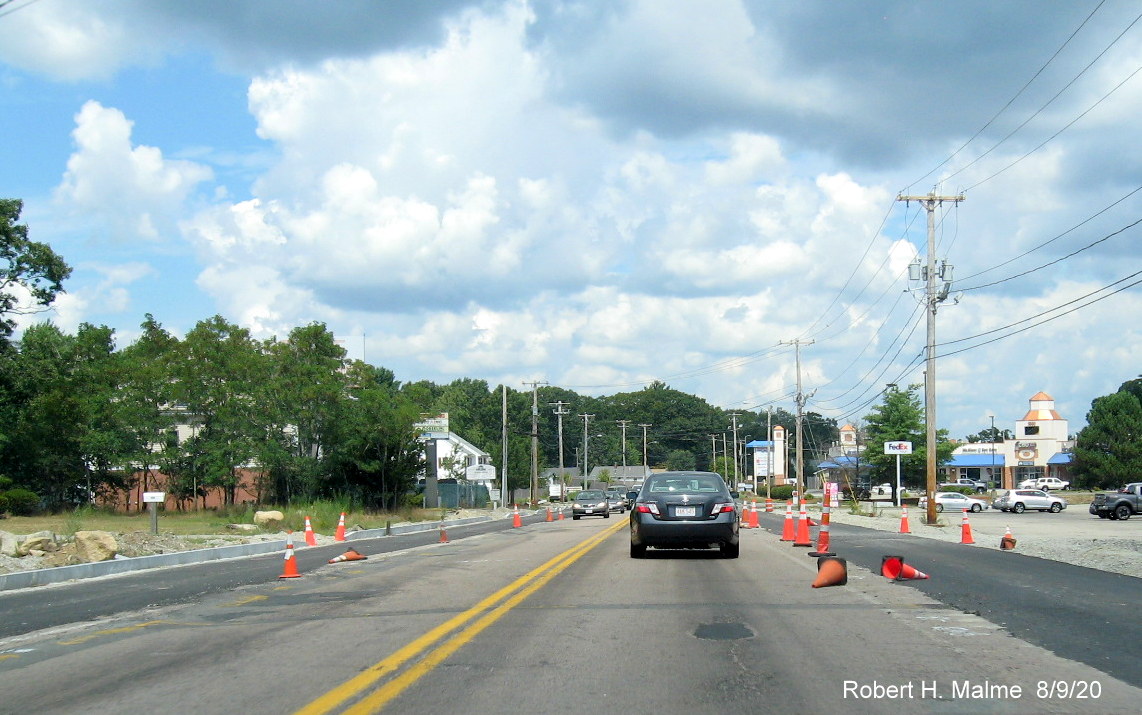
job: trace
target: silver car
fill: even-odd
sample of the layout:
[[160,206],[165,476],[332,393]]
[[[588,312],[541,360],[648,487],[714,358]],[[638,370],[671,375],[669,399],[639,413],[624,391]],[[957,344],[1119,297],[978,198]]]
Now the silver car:
[[1067,507],[1067,502],[1063,499],[1038,489],[1013,489],[999,496],[992,503],[991,507],[1006,512],[1021,513],[1028,510],[1048,511],[1052,513],[1058,513]]
[[610,509],[612,512],[616,511],[621,514],[626,512],[629,507],[625,494],[620,490],[607,490],[606,494],[610,505]]
[[572,516],[574,521],[583,516],[600,516],[604,518],[609,518],[611,510],[610,505],[605,492],[601,490],[583,490],[577,494],[572,505]]
[[[980,512],[988,506],[985,501],[956,492],[939,492],[934,495],[936,512],[942,512],[946,510],[958,512],[966,509],[972,512]],[[927,496],[918,499],[918,507],[921,511],[927,508]]]

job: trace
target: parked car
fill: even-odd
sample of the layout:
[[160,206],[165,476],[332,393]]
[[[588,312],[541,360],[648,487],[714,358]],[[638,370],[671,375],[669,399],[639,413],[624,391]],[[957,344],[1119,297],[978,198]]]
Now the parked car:
[[[961,511],[965,509],[974,512],[979,512],[989,507],[985,501],[956,492],[937,492],[934,496],[936,512],[951,511]],[[924,511],[927,507],[927,496],[921,496],[918,502],[919,509]]]
[[1089,508],[1089,513],[1104,519],[1108,518],[1114,520],[1128,520],[1131,515],[1142,514],[1142,482],[1128,484],[1118,489],[1117,492],[1095,494]]
[[1044,490],[1019,488],[1021,489],[1010,490],[999,496],[992,503],[992,508],[1007,512],[1021,513],[1028,509],[1058,513],[1067,507],[1067,503],[1064,499],[1051,495]]
[[939,487],[947,487],[951,486],[962,487],[967,487],[973,490],[977,493],[987,492],[988,486],[985,482],[975,480],[968,478],[959,478],[952,481],[940,484]]
[[624,493],[620,490],[607,490],[606,495],[608,499],[610,511],[612,512],[625,513],[628,507],[627,501]]
[[1053,477],[1043,477],[1039,478],[1025,480],[1017,486],[1021,489],[1037,489],[1047,491],[1052,489],[1059,490],[1064,490],[1069,488],[1070,482]]
[[644,556],[648,547],[663,548],[703,548],[718,547],[725,558],[737,558],[739,554],[739,522],[735,504],[736,495],[730,492],[720,474],[708,472],[660,472],[647,478],[635,501],[630,518],[630,552],[632,559]]
[[606,493],[601,490],[583,490],[577,494],[572,505],[572,520],[577,520],[582,516],[601,516],[605,518],[609,518],[611,511]]

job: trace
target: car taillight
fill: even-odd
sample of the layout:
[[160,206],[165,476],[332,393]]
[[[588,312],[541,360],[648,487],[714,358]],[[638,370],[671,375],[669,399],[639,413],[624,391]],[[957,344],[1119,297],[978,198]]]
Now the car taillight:
[[651,513],[655,515],[660,515],[657,504],[653,503],[638,503],[636,506],[636,511],[643,513]]
[[721,513],[736,512],[736,509],[733,503],[716,503],[713,507],[711,515],[716,515]]

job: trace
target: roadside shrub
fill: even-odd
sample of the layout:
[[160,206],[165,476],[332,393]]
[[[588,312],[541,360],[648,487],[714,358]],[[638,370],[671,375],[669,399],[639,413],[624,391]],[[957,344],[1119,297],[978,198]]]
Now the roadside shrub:
[[779,486],[773,486],[770,492],[771,498],[777,501],[786,501],[792,499],[794,489],[794,485],[781,485]]
[[2,495],[5,499],[7,503],[7,511],[16,516],[26,516],[34,514],[38,507],[40,500],[38,496],[33,492],[29,490],[21,488],[18,488],[7,491]]
[[8,511],[8,501],[6,496],[4,493],[0,493],[0,518]]

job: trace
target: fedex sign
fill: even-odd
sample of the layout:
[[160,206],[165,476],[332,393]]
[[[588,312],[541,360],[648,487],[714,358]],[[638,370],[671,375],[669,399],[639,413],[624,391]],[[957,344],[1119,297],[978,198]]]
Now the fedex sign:
[[892,442],[884,442],[884,454],[909,455],[913,453],[913,446],[911,442],[901,441],[896,441]]

